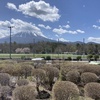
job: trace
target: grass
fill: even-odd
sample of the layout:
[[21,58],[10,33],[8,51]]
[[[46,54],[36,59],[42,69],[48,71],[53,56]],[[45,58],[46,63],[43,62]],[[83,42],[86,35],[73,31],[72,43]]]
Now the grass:
[[[83,59],[87,58],[85,54],[83,57],[83,55],[79,55],[65,54],[34,54],[30,53],[32,54],[11,54],[11,57],[14,58],[21,58],[23,56],[27,57],[25,58],[29,58],[42,57],[51,56],[51,58],[65,58],[65,59],[70,56],[72,59],[76,58],[78,56],[82,56],[82,58],[85,58]],[[0,58],[9,58],[10,54],[0,54]]]

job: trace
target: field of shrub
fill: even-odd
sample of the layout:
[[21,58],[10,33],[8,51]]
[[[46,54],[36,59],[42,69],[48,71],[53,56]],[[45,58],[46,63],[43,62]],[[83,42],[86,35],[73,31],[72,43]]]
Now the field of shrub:
[[48,64],[44,61],[39,62],[39,61],[34,63],[33,61],[28,61],[20,60],[22,61],[10,60],[1,60],[0,63],[0,100],[100,100],[100,65],[91,65],[87,63],[77,62],[59,61],[52,61],[52,64]]

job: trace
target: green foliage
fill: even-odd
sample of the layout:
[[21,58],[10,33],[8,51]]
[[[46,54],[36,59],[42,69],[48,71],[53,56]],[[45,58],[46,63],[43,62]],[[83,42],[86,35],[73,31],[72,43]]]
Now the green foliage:
[[93,57],[96,62],[99,58],[99,55],[94,55]]
[[77,61],[81,60],[83,58],[80,56],[78,56],[76,57]]
[[93,57],[93,55],[92,54],[88,54],[87,57],[87,58],[90,62]]
[[51,60],[51,56],[47,56],[46,55],[45,60]]
[[22,58],[20,59],[25,60],[26,56],[25,57],[24,55],[20,57]]
[[66,58],[69,60],[70,62],[72,59],[70,56]]

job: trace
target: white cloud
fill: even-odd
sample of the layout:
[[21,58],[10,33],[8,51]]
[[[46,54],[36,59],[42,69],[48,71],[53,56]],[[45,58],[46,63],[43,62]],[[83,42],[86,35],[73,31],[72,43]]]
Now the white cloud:
[[70,41],[63,38],[59,38],[59,41],[65,42],[69,42]]
[[44,36],[45,37],[39,28],[34,24],[23,21],[19,19],[13,19],[13,18],[9,21],[0,21],[0,36],[3,37],[9,35],[8,25],[9,27],[11,25],[15,27],[12,29],[12,34],[15,34],[21,32],[31,32],[41,36]]
[[13,9],[14,9],[21,12],[25,15],[28,15],[29,16],[38,18],[44,21],[49,21],[53,22],[59,20],[60,16],[58,13],[59,11],[59,9],[54,6],[53,7],[49,5],[51,4],[45,2],[45,1],[40,0],[39,2],[31,1],[24,4],[19,5],[18,10],[15,5],[11,3],[7,3],[8,8]]
[[56,29],[58,28],[54,28],[53,31],[54,32],[58,34],[63,34],[67,33],[72,34],[77,34],[77,31],[65,30],[67,29],[60,28]]
[[93,24],[93,28],[98,29],[100,29],[100,26],[94,25]]
[[4,28],[10,26],[12,24],[10,22],[6,20],[7,21],[0,21],[0,27]]
[[51,29],[51,27],[50,26],[46,26],[42,24],[40,24],[37,26],[47,29]]
[[59,25],[59,28],[66,28],[66,29],[70,28],[70,25],[66,24],[68,25]]
[[62,34],[66,33],[73,34],[85,33],[85,31],[79,29],[75,30],[69,30],[70,27],[71,29],[70,25],[66,24],[68,25],[59,25],[59,28],[54,28],[53,31],[54,32],[58,34]]
[[66,24],[68,25],[62,26],[68,29],[69,27],[70,29],[70,25]]
[[79,29],[75,31],[79,32],[77,33],[85,33],[85,32]]
[[70,30],[66,33],[73,34],[77,34],[77,31],[72,31]]
[[9,3],[8,1],[7,6],[8,8],[14,10],[18,11],[16,10],[18,10],[16,6],[17,5],[12,4],[14,3]]
[[67,32],[67,30],[60,28],[59,29],[55,28],[54,27],[53,32],[60,34],[63,34]]
[[89,42],[93,42],[100,43],[100,37],[96,38],[97,37],[89,37],[88,40]]

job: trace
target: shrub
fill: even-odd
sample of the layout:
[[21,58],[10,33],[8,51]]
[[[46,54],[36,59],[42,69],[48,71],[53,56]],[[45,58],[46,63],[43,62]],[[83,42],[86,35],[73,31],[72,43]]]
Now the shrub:
[[45,60],[51,60],[51,56],[47,56],[46,55]]
[[77,84],[79,82],[80,74],[77,70],[71,70],[73,71],[69,71],[66,76],[66,80],[69,81],[70,81]]
[[66,58],[69,60],[70,62],[72,59],[70,56]]
[[48,66],[46,67],[42,67],[43,71],[44,69],[46,73],[46,85],[48,83],[50,87],[49,91],[50,89],[51,91],[54,81],[55,78],[59,78],[59,69],[54,67]]
[[20,68],[20,72],[19,70],[20,75],[24,76],[25,78],[25,79],[29,76],[30,76],[32,72],[33,66],[32,66],[28,64],[21,63],[20,65],[19,63]]
[[21,59],[24,60],[25,60],[26,56],[21,56]]
[[1,86],[0,89],[0,95],[4,97],[2,98],[7,98],[7,96],[10,96],[12,91],[11,92],[11,88],[8,86]]
[[79,65],[75,63],[76,64],[70,63],[72,62],[67,62],[66,64],[61,66],[61,70],[62,80],[66,80],[66,76],[69,71],[72,71],[72,69],[76,69],[76,66],[80,66]]
[[100,84],[95,82],[90,82],[92,83],[87,83],[84,88],[85,93],[84,91],[85,95],[86,96],[90,97],[96,100],[100,100]]
[[81,83],[82,81],[85,85],[86,84],[90,82],[94,82],[98,81],[98,76],[94,73],[88,72],[84,72],[86,73],[82,73],[81,78]]
[[78,56],[76,57],[77,61],[81,60],[82,57],[80,56]]
[[35,87],[31,86],[19,86],[21,87],[17,87],[13,92],[13,100],[36,100],[36,96],[37,94],[35,90]]
[[79,66],[81,67],[77,69],[81,72],[79,73],[90,72],[94,73],[99,76],[100,74],[100,69],[99,65],[94,65],[88,64],[84,66]]
[[92,54],[88,54],[87,57],[87,58],[90,62],[93,56]]
[[17,85],[19,86],[28,85],[29,83],[30,82],[26,79],[21,79],[17,81]]
[[2,68],[1,72],[3,73],[7,73],[11,75],[15,74],[14,73],[14,67],[15,69],[14,64],[13,64],[7,63],[9,64],[5,63],[5,64],[1,64],[0,66],[2,66]]
[[10,75],[6,73],[0,73],[0,84],[4,86],[7,85],[9,85],[10,77]]
[[77,86],[77,85],[74,84],[74,83],[67,81],[59,81],[55,83],[53,87],[53,92],[52,90],[53,94],[52,92],[53,96],[53,99],[56,100],[68,100],[69,98],[73,98],[78,96],[79,94],[79,90]]
[[93,56],[95,61],[97,61],[99,59],[99,55],[95,55]]
[[44,83],[46,75],[45,71],[42,69],[34,69],[32,74],[36,80],[36,88],[39,96],[40,94],[40,92],[39,87],[41,83]]

